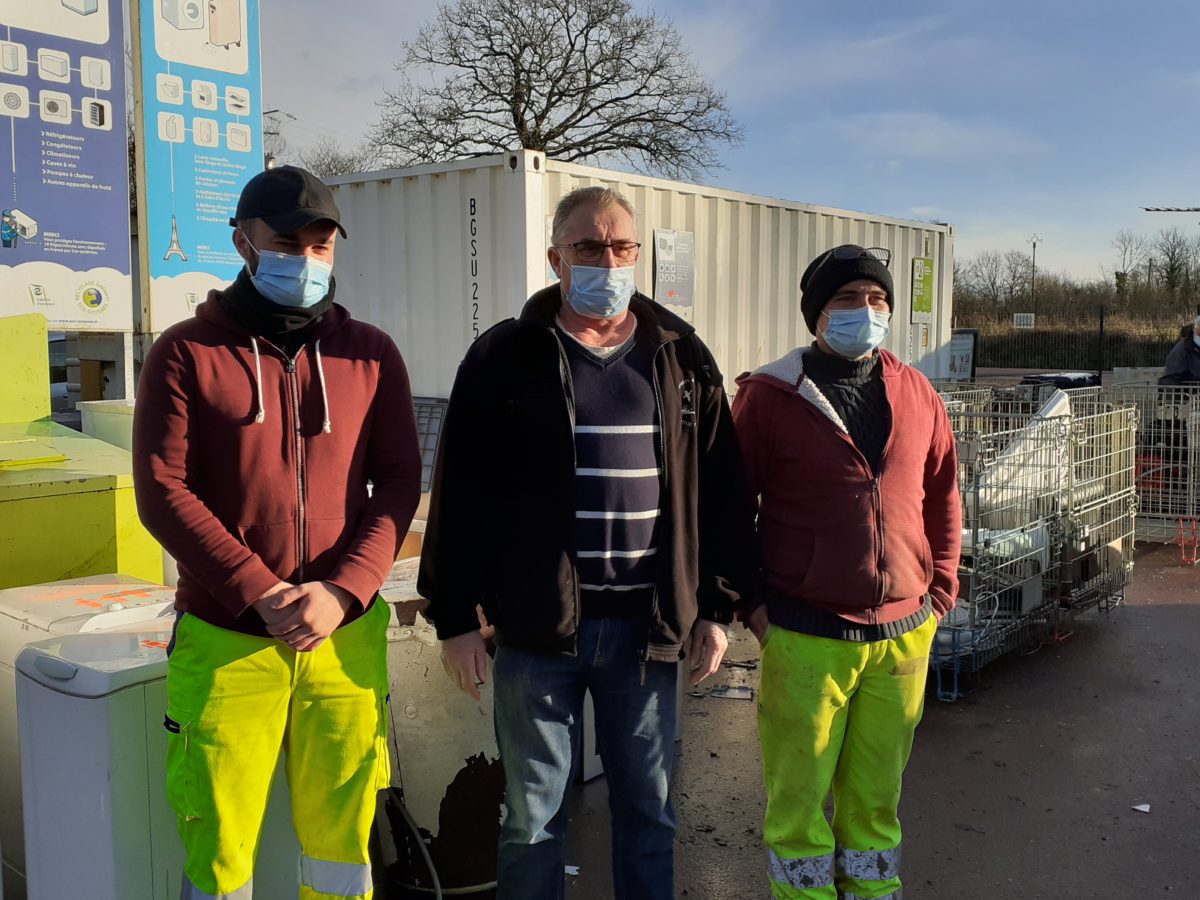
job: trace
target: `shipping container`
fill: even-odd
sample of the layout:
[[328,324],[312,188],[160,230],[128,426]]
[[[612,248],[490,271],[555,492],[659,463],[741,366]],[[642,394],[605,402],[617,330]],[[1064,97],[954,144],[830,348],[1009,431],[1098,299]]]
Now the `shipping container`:
[[[953,259],[953,227],[828,208],[547,160],[542,152],[522,151],[471,160],[329,179],[350,237],[336,251],[337,298],[358,318],[378,325],[395,339],[409,365],[414,395],[448,397],[458,363],[473,339],[495,323],[518,314],[528,295],[554,281],[546,256],[554,208],[560,198],[578,186],[603,185],[619,190],[635,207],[642,252],[636,271],[639,289],[654,297],[657,264],[671,265],[672,238],[679,239],[679,266],[688,270],[686,242],[691,241],[690,289],[686,278],[672,308],[694,323],[729,380],[812,340],[800,314],[799,278],[808,262],[825,249],[845,242],[890,249],[896,308],[886,347],[933,378],[948,375]],[[914,313],[914,291],[928,299]]]

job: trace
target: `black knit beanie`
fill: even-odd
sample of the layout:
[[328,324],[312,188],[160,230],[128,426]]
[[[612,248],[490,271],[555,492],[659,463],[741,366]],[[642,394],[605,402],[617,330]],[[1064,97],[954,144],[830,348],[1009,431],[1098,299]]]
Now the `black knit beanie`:
[[[875,281],[886,290],[889,310],[894,311],[893,281],[887,266],[856,245],[843,245],[825,252],[813,260],[804,272],[800,282],[801,294],[801,312],[811,334],[817,334],[818,319],[822,310],[832,296],[844,285],[854,280],[865,279]],[[835,252],[844,257],[847,250],[858,250],[859,254],[850,259],[835,257]]]

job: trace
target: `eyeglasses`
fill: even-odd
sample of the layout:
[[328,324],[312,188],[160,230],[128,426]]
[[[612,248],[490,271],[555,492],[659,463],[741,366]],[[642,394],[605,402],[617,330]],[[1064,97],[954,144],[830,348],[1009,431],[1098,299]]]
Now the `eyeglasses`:
[[614,257],[619,261],[627,262],[636,260],[641,243],[632,241],[623,241],[605,242],[593,240],[583,240],[572,243],[559,245],[552,245],[557,249],[570,249],[574,251],[579,259],[584,262],[597,262],[601,260],[606,249],[611,249]]
[[880,247],[862,248],[852,245],[845,245],[832,249],[833,258],[841,260],[851,260],[863,258],[872,259],[888,267],[890,263],[891,253],[889,249]]

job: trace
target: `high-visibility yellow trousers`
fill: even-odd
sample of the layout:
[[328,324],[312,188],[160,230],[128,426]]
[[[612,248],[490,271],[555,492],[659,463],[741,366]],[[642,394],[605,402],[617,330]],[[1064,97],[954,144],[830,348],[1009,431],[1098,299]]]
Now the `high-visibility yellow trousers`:
[[275,767],[282,749],[291,797],[293,823],[302,848],[300,900],[369,900],[373,894],[368,843],[376,808],[377,792],[389,782],[386,640],[389,611],[379,598],[365,615],[335,632],[315,651],[298,653],[279,641],[232,632],[185,614],[178,623],[168,668],[168,712],[167,793],[187,852],[183,900],[251,900],[254,864]]
[[[865,900],[869,898],[900,899],[901,828],[897,815],[903,773],[923,707],[929,653],[937,621],[933,617],[900,638],[864,643],[816,637],[770,626],[762,650],[759,724],[767,797],[764,832],[773,897],[791,900]],[[835,800],[832,824],[825,815],[825,805],[831,789]]]

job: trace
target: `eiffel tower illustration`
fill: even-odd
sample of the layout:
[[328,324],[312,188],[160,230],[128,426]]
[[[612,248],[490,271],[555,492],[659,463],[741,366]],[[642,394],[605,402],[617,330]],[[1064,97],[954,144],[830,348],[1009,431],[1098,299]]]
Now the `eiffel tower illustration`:
[[170,245],[163,258],[165,262],[175,256],[179,257],[182,261],[186,262],[188,258],[180,243],[176,216],[172,214],[172,233]]

